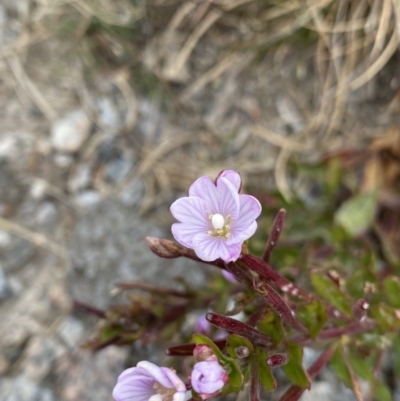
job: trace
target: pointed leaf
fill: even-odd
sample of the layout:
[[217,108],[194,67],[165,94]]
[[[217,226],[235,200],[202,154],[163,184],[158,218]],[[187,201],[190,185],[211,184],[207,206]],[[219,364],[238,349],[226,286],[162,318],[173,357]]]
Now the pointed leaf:
[[282,366],[282,369],[290,381],[303,388],[308,388],[309,390],[311,384],[310,379],[307,373],[304,369],[302,365],[303,351],[303,347],[297,344],[293,343],[289,343],[286,352],[288,356],[288,361],[286,365]]
[[395,309],[381,302],[381,303],[371,306],[371,316],[376,320],[378,327],[382,333],[387,333],[385,332],[396,330],[400,328],[400,317]]
[[264,388],[265,390],[270,391],[274,390],[276,388],[277,384],[270,367],[266,363],[268,356],[265,350],[258,348],[255,357],[254,357],[258,366],[259,374],[259,379],[260,383]]
[[311,276],[311,280],[314,287],[319,296],[329,302],[333,306],[346,315],[346,316],[351,317],[351,303],[347,297],[336,285],[330,278],[323,274],[319,273],[312,273]]
[[389,305],[396,308],[400,308],[400,279],[397,277],[393,276],[389,276],[384,279],[383,284],[383,290],[384,288],[383,294],[385,298],[385,299]]
[[263,317],[257,324],[257,328],[262,332],[268,335],[272,340],[275,346],[281,342],[284,335],[284,332],[281,319],[278,316],[273,310],[268,310]]
[[301,306],[297,311],[297,315],[304,324],[309,331],[310,335],[314,340],[317,336],[322,329],[327,319],[327,313],[325,308],[323,304],[317,300],[313,300],[313,301],[307,304]]
[[335,351],[330,361],[330,365],[332,369],[333,369],[337,376],[347,387],[351,388],[352,384],[351,377],[349,370],[345,362],[344,361],[341,347],[338,347]]
[[374,399],[381,401],[393,401],[393,398],[389,389],[385,384],[380,381],[376,380],[374,383]]
[[364,232],[372,223],[374,218],[377,202],[377,196],[376,192],[370,192],[366,194],[359,194],[352,197],[343,203],[335,215],[335,220],[350,236],[355,237]]

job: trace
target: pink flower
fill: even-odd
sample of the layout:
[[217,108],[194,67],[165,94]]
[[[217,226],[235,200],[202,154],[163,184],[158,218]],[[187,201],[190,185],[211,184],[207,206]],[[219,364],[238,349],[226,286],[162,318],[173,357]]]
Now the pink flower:
[[203,400],[213,397],[225,385],[228,380],[228,376],[226,371],[222,368],[218,361],[209,360],[196,363],[191,376],[191,380],[192,388],[200,395]]
[[252,196],[239,194],[241,179],[239,174],[231,170],[225,170],[218,177],[215,184],[208,176],[201,177],[192,184],[189,190],[189,197],[184,197],[177,200],[171,205],[171,213],[179,222],[172,225],[172,233],[176,240],[185,247],[193,249],[198,257],[205,261],[213,261],[220,258],[226,262],[237,260],[241,252],[242,244],[245,240],[252,236],[256,230],[257,224],[255,220],[261,213],[261,206],[258,200]]
[[113,391],[113,396],[116,401],[184,401],[186,390],[186,386],[173,370],[165,367],[160,367],[147,361],[141,361],[134,367],[127,369],[119,376],[118,381]]

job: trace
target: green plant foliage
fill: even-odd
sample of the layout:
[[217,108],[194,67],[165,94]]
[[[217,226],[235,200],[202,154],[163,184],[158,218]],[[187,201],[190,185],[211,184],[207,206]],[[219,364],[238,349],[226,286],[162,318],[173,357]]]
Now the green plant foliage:
[[253,354],[254,352],[254,348],[251,342],[245,338],[241,336],[237,335],[231,335],[233,334],[227,336],[227,351],[229,355],[233,358],[237,357],[235,349],[238,347],[242,346],[246,347],[249,351],[249,356]]
[[351,237],[355,237],[361,234],[370,226],[373,221],[377,203],[377,196],[376,192],[369,192],[371,193],[355,195],[344,203],[335,214],[335,220]]
[[265,314],[260,322],[258,322],[257,327],[260,331],[268,335],[273,340],[275,345],[278,345],[282,340],[284,335],[284,331],[281,319],[277,315],[274,311],[268,310]]
[[327,319],[327,314],[325,306],[317,300],[314,300],[309,303],[301,306],[297,311],[297,315],[304,324],[313,339],[317,337],[319,333],[322,329]]
[[352,388],[351,374],[344,360],[342,351],[341,347],[338,347],[330,361],[330,365],[331,367],[335,372],[337,376],[347,387]]
[[276,388],[277,384],[272,372],[271,368],[266,364],[266,360],[268,356],[265,350],[258,348],[254,357],[258,366],[259,375],[259,379],[261,384],[265,390],[270,391],[274,390]]
[[303,347],[297,344],[293,343],[288,343],[286,351],[288,356],[288,361],[286,365],[282,366],[282,369],[289,380],[295,384],[303,388],[310,388],[311,381],[307,373],[304,369],[302,365]]
[[400,280],[398,277],[394,276],[389,276],[384,279],[382,284],[383,286],[383,294],[387,303],[391,306],[396,308],[400,308]]
[[397,311],[393,308],[389,306],[382,302],[381,303],[371,306],[371,315],[376,321],[378,327],[381,333],[386,333],[391,331],[400,329],[400,320]]
[[311,276],[311,280],[314,287],[318,295],[330,303],[339,310],[346,315],[350,317],[351,315],[351,303],[347,297],[337,286],[330,278],[323,274],[319,273],[312,273]]

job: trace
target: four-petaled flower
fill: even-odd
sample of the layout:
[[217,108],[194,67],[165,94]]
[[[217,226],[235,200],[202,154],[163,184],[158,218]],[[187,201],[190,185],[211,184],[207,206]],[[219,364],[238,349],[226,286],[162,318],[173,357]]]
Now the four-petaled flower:
[[261,205],[257,199],[250,195],[238,194],[241,187],[241,178],[237,172],[230,170],[225,170],[217,178],[215,183],[207,176],[201,177],[192,184],[189,190],[189,197],[184,197],[177,200],[171,205],[171,213],[179,222],[172,225],[172,233],[176,240],[185,247],[193,249],[198,257],[205,261],[213,261],[220,258],[226,262],[234,261],[239,258],[243,242],[255,233],[257,226],[255,219],[261,214]]
[[133,367],[126,370],[119,376],[118,381],[113,391],[113,396],[116,401],[184,401],[186,390],[186,386],[173,370],[165,367],[160,367],[148,361],[143,361],[138,363],[136,367]]
[[191,377],[191,381],[192,387],[201,397],[204,401],[205,400],[212,397],[218,393],[220,389],[222,389],[228,380],[228,374],[216,360],[207,360],[195,364],[193,370]]

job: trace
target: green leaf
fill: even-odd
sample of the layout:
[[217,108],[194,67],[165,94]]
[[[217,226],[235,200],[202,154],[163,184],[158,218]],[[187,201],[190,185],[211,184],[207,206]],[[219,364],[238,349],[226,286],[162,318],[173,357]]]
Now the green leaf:
[[284,332],[281,320],[277,314],[273,310],[268,310],[263,317],[257,324],[257,328],[262,332],[266,334],[271,338],[275,345],[277,345],[281,342],[284,335]]
[[330,361],[330,365],[336,374],[339,379],[349,388],[352,388],[352,382],[351,375],[347,366],[344,360],[342,352],[343,352],[341,347],[338,347],[332,357]]
[[376,277],[369,269],[366,265],[360,264],[352,274],[346,281],[346,288],[351,295],[355,298],[363,298],[365,295],[364,289],[367,282],[372,283],[376,283]]
[[389,276],[384,279],[383,284],[383,295],[385,299],[389,305],[396,308],[400,308],[400,279],[397,277],[393,276]]
[[231,358],[225,356],[214,342],[208,337],[202,334],[197,333],[192,335],[193,342],[197,345],[207,344],[213,351],[219,361],[222,365],[226,362],[230,360]]
[[351,237],[355,237],[364,232],[372,223],[374,218],[377,202],[377,193],[374,191],[364,194],[359,194],[352,197],[343,203],[335,215],[335,220]]
[[311,276],[311,280],[314,287],[319,296],[320,296],[327,301],[333,306],[349,317],[351,317],[351,304],[346,296],[336,285],[330,278],[323,274],[319,273],[312,273]]
[[325,308],[323,304],[317,300],[313,300],[313,301],[307,304],[303,305],[298,309],[296,314],[303,323],[308,330],[314,340],[322,329],[327,319],[327,313]]
[[227,351],[230,356],[235,359],[237,358],[236,351],[234,350],[238,347],[243,346],[248,348],[249,352],[249,356],[253,354],[254,352],[254,348],[251,342],[242,336],[232,334],[227,336]]
[[386,385],[381,382],[377,380],[374,383],[374,399],[381,401],[393,401],[393,396],[392,398],[391,392]]
[[371,306],[371,316],[376,320],[378,327],[382,333],[387,333],[385,332],[396,330],[400,328],[400,319],[397,314],[395,309],[381,302],[381,303]]
[[373,375],[374,365],[374,359],[363,358],[349,351],[347,357],[355,373],[362,379],[366,381],[370,381],[374,379],[374,373]]
[[304,369],[302,365],[303,347],[297,344],[293,343],[289,343],[285,351],[288,356],[288,361],[286,365],[282,366],[282,369],[286,375],[288,379],[292,381],[295,384],[303,388],[310,388],[310,379],[307,373]]
[[264,389],[268,391],[272,391],[276,388],[277,384],[272,372],[271,368],[266,364],[266,360],[268,356],[265,350],[258,348],[254,357],[258,366],[260,384],[264,387]]
[[342,164],[339,158],[333,158],[328,161],[326,169],[323,173],[325,179],[328,195],[334,195],[342,181]]
[[393,340],[393,345],[389,352],[389,354],[393,355],[393,364],[396,377],[400,377],[400,336],[398,336]]
[[205,344],[211,347],[219,362],[228,374],[229,379],[225,386],[221,390],[218,394],[218,396],[226,395],[233,392],[239,392],[243,387],[243,382],[244,378],[242,373],[236,360],[228,356],[224,355],[212,340],[206,336],[201,334],[196,334],[192,335],[193,341],[197,344]]

